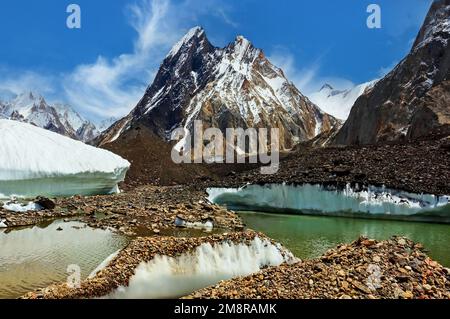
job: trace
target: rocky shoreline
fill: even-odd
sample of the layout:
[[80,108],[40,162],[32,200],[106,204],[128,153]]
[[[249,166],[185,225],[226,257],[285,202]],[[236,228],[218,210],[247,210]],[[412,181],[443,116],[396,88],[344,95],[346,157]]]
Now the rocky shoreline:
[[181,227],[175,223],[177,219],[192,224],[196,223],[201,224],[209,221],[215,229],[229,230],[242,230],[245,226],[236,214],[219,206],[211,204],[206,201],[204,192],[195,190],[187,186],[172,186],[168,187],[142,186],[121,194],[96,196],[76,196],[69,198],[54,199],[56,207],[52,210],[33,211],[24,213],[10,212],[0,208],[0,220],[4,220],[8,228],[34,225],[50,219],[63,218],[76,218],[92,227],[105,229],[109,228],[127,235],[135,235],[139,234],[156,235],[165,230],[171,230]]
[[422,246],[402,237],[395,237],[389,240],[380,242],[363,237],[348,245],[342,245],[325,253],[321,258],[306,261],[290,265],[284,264],[278,267],[273,267],[250,276],[224,281],[215,286],[198,291],[185,298],[240,299],[307,299],[311,298],[328,299],[450,299],[450,269],[444,267],[429,258],[424,252]]

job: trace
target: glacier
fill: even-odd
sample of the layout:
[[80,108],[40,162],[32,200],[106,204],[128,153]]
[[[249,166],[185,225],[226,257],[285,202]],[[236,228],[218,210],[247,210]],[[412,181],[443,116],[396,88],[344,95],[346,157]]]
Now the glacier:
[[130,165],[128,161],[106,150],[100,149],[29,124],[8,120],[0,120],[0,198],[9,198],[13,197],[28,198],[39,196],[63,196],[109,194],[119,192],[118,183],[124,180]]
[[364,187],[355,186],[354,188],[348,183],[344,189],[316,184],[293,185],[281,184],[269,184],[265,185],[249,185],[239,188],[207,188],[208,201],[216,204],[225,205],[230,209],[239,210],[294,213],[318,215],[333,215],[371,217],[397,217],[401,219],[415,217],[424,221],[429,220],[450,221],[450,196],[437,196],[429,194],[415,194],[383,187],[372,186]]
[[121,286],[104,298],[115,299],[153,299],[178,298],[221,281],[258,272],[262,269],[269,266],[277,266],[283,263],[293,263],[298,260],[288,251],[278,244],[273,244],[269,240],[257,237],[248,244],[236,244],[228,242],[213,245],[209,243],[203,244],[191,252],[175,257],[157,256],[150,261],[141,263],[136,269],[134,275],[130,278],[128,286]]

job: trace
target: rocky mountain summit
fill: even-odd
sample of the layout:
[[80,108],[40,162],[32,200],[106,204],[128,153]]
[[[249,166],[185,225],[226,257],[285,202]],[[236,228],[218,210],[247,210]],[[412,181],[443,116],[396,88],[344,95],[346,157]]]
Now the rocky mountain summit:
[[282,70],[273,65],[265,56],[262,50],[255,48],[248,40],[241,36],[224,48],[214,47],[207,38],[204,30],[198,26],[188,32],[172,49],[163,62],[152,85],[149,86],[144,95],[135,108],[128,116],[117,122],[99,138],[98,145],[105,145],[132,134],[133,130],[144,127],[163,140],[168,141],[173,130],[181,127],[192,133],[194,120],[202,120],[205,127],[216,127],[222,129],[240,127],[245,129],[250,127],[279,128],[282,137],[280,144],[283,149],[290,149],[299,142],[308,140],[339,125],[340,121],[322,111],[305,97],[286,77]]
[[337,144],[372,144],[382,142],[399,142],[411,140],[450,135],[450,47],[449,43],[450,33],[450,0],[438,0],[433,3],[411,51],[393,70],[358,99],[352,109],[349,118],[333,141]]

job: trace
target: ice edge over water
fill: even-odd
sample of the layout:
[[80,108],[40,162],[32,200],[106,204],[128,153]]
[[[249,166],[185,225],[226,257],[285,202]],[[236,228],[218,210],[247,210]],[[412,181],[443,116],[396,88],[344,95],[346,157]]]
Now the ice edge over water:
[[9,198],[13,196],[23,198],[32,198],[38,196],[58,196],[91,195],[114,193],[118,192],[118,183],[124,180],[131,163],[121,157],[106,150],[93,147],[83,143],[37,127],[29,124],[6,120],[0,120],[0,138],[3,142],[0,146],[0,198]]
[[110,255],[93,270],[88,277],[88,279],[91,279],[95,277],[98,273],[104,269],[117,257],[121,250],[120,249]]
[[220,281],[255,273],[268,266],[277,266],[285,262],[290,263],[297,261],[290,252],[278,245],[274,245],[269,240],[256,237],[249,245],[224,242],[213,246],[209,243],[203,244],[191,252],[183,254],[177,257],[157,256],[149,262],[142,263],[136,268],[135,273],[130,279],[128,287],[120,287],[105,298],[134,299],[146,299],[177,298],[217,283]]
[[429,194],[415,194],[382,187],[370,186],[362,189],[352,188],[349,183],[343,190],[324,186],[307,184],[299,186],[279,184],[262,185],[248,185],[241,188],[207,188],[208,200],[213,203],[226,206],[236,210],[285,211],[306,212],[312,214],[357,213],[378,216],[388,215],[397,216],[411,216],[424,213],[432,213],[443,214],[443,217],[450,217],[450,196],[437,196]]

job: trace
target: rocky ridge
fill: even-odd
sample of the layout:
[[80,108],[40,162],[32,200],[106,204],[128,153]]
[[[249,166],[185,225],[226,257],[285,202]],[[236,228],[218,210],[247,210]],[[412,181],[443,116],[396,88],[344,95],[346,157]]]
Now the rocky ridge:
[[450,135],[450,42],[450,0],[439,0],[433,2],[425,21],[409,54],[387,75],[359,97],[352,109],[349,117],[340,131],[336,136],[333,143],[346,145],[371,144],[394,141],[399,142],[409,141],[421,138],[433,138],[437,135],[444,136]]

